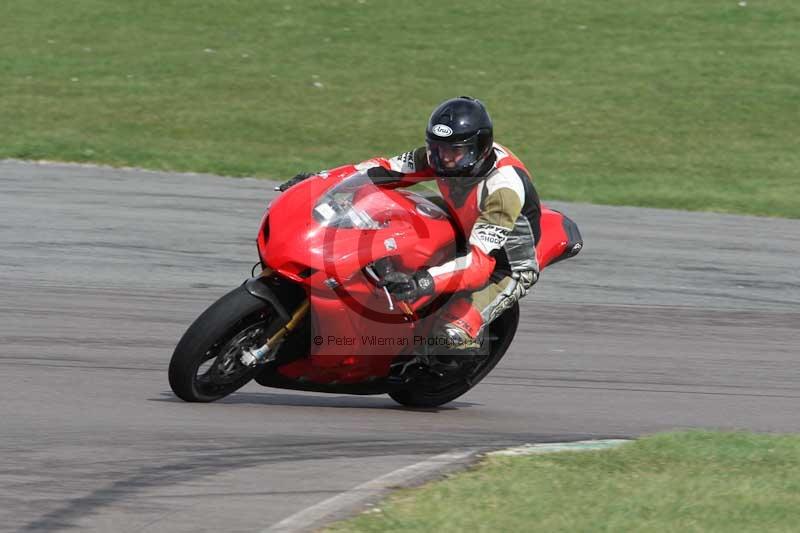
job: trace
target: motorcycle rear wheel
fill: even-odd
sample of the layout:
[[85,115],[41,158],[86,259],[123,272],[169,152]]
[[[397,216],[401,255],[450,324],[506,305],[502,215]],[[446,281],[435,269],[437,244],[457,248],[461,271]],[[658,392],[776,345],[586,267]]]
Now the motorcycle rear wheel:
[[180,398],[188,402],[211,402],[224,397],[241,388],[254,377],[256,370],[241,364],[240,357],[245,350],[261,346],[266,340],[270,322],[275,316],[268,304],[250,294],[244,287],[240,286],[219,299],[197,318],[184,334],[175,349],[169,367],[169,383],[174,393]]
[[402,405],[409,407],[424,408],[431,408],[440,406],[450,402],[466,393],[485,377],[499,362],[505,354],[512,341],[517,329],[519,318],[519,307],[516,303],[490,324],[486,333],[489,338],[496,339],[490,347],[490,352],[484,361],[480,363],[469,378],[441,389],[410,389],[388,393],[391,398]]

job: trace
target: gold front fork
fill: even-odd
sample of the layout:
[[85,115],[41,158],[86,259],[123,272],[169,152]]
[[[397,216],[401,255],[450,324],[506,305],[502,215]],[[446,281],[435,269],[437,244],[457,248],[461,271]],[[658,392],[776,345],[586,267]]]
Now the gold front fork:
[[[264,358],[273,348],[277,346],[286,335],[295,329],[308,312],[310,306],[310,302],[307,297],[292,314],[288,322],[274,334],[259,348],[244,351],[240,359],[244,365],[252,367],[260,363],[265,362]],[[272,273],[271,269],[265,268],[261,273],[259,277],[265,277]]]

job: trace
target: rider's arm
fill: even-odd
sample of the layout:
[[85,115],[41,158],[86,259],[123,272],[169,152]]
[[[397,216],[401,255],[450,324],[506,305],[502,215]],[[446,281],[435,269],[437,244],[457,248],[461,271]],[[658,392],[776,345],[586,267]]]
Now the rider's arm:
[[484,200],[480,215],[473,226],[469,239],[470,248],[468,253],[442,265],[430,268],[428,272],[433,279],[435,294],[477,290],[482,288],[488,283],[495,266],[495,258],[490,254],[503,247],[522,209],[522,202],[519,191],[503,186],[491,192]]
[[435,178],[435,175],[428,164],[426,150],[422,147],[388,159],[384,158],[374,158],[356,165],[357,170],[367,170],[367,174],[376,181],[380,181],[381,185],[389,188],[404,187]]
[[[388,159],[377,157],[357,164],[339,167],[338,171],[347,167],[355,171],[367,171],[367,175],[382,186],[386,188],[407,187],[423,181],[431,180],[436,177],[427,160],[427,155],[425,146]],[[274,189],[282,192],[317,173],[302,172]]]

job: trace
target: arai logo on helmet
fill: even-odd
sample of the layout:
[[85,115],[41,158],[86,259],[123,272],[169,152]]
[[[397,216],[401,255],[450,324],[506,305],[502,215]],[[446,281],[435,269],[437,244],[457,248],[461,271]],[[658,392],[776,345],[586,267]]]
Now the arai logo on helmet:
[[440,137],[448,137],[452,135],[454,131],[450,127],[443,124],[437,124],[432,127],[432,133]]

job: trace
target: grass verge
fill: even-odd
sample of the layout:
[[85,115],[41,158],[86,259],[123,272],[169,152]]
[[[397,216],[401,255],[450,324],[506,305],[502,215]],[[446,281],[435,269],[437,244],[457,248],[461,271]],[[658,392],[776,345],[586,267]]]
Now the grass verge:
[[797,531],[800,520],[800,436],[777,436],[693,431],[652,436],[610,450],[591,452],[569,452],[523,457],[490,457],[468,471],[419,488],[400,491],[369,512],[352,519],[334,524],[326,531],[335,532],[412,531],[458,532],[465,531],[655,531],[705,531],[732,532]]
[[301,170],[315,170],[380,155],[392,155],[421,144],[423,127],[433,106],[445,98],[467,93],[484,99],[494,116],[498,139],[529,163],[543,198],[800,217],[800,152],[796,146],[800,133],[800,64],[797,60],[797,28],[800,24],[800,4],[794,0],[673,0],[666,2],[567,0],[463,0],[456,6],[444,2],[371,0],[228,0],[166,0],[159,2],[88,0],[4,0],[0,18],[0,157],[85,161],[161,169],[286,178]]

